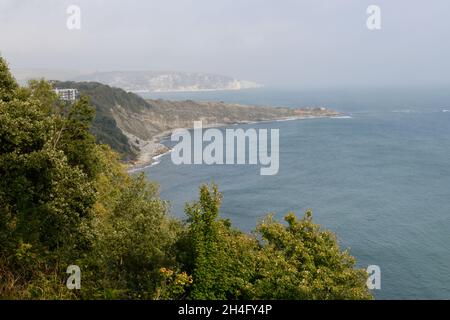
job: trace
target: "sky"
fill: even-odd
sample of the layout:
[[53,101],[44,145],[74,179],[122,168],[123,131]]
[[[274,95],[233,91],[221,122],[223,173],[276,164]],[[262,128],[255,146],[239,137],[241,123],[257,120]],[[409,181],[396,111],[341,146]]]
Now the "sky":
[[[315,87],[439,85],[450,85],[450,0],[327,0],[156,0],[152,1],[132,0],[0,0],[0,52],[13,68],[35,68],[101,71],[140,70],[200,72],[222,74],[271,86]],[[369,5],[377,5],[381,11],[381,30],[369,30],[366,25],[369,15],[366,11]],[[66,23],[70,15],[66,11],[71,4],[80,7],[80,30],[68,30]]]

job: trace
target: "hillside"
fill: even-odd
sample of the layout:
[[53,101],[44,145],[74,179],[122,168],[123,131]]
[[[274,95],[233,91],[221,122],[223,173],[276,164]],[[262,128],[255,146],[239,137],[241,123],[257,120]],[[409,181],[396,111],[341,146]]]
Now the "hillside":
[[336,115],[334,111],[316,108],[304,109],[279,108],[271,107],[264,107],[216,102],[205,102],[188,100],[184,101],[152,100],[146,100],[150,108],[141,109],[138,113],[122,106],[118,106],[112,110],[113,115],[119,127],[125,132],[133,134],[142,139],[150,140],[160,133],[178,128],[189,128],[193,126],[193,122],[197,120],[201,120],[205,126],[218,125],[222,124],[225,125],[238,123],[255,122],[289,118],[296,117],[325,116]]
[[168,134],[176,128],[189,128],[193,126],[193,121],[202,120],[204,126],[223,125],[238,123],[294,118],[317,117],[336,116],[337,112],[323,108],[293,108],[252,106],[219,102],[173,101],[161,100],[145,100],[133,93],[94,82],[54,82],[54,86],[60,88],[77,88],[81,93],[89,96],[96,110],[96,116],[93,123],[92,131],[98,142],[108,144],[115,150],[122,154],[124,159],[133,162],[137,165],[144,165],[151,161],[152,156],[164,152],[166,148],[158,143],[161,137]]
[[78,89],[80,93],[89,96],[90,100],[96,111],[96,115],[92,125],[91,131],[95,136],[98,143],[108,144],[115,150],[121,154],[124,160],[130,160],[135,159],[139,151],[130,144],[127,137],[118,126],[113,116],[112,109],[122,106],[131,112],[139,112],[150,107],[147,102],[136,95],[117,88],[113,88],[99,83],[89,82],[73,82],[71,81],[65,82],[53,81],[54,87],[63,88],[74,88]]

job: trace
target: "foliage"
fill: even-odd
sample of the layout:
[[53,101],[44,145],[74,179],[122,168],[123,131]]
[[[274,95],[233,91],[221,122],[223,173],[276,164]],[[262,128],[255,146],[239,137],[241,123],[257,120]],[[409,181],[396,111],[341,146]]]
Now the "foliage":
[[200,188],[200,200],[185,209],[189,218],[189,232],[186,238],[190,245],[186,247],[191,249],[191,253],[183,256],[186,269],[193,274],[193,284],[188,297],[192,299],[370,299],[371,297],[365,284],[367,277],[365,271],[354,268],[355,259],[346,251],[341,252],[333,233],[321,230],[319,226],[312,222],[312,213],[308,210],[303,219],[298,220],[292,212],[285,217],[287,226],[273,220],[272,216],[267,217],[256,229],[253,237],[231,228],[229,222],[218,219],[221,197],[215,185],[211,189],[205,185]]
[[341,252],[334,234],[328,231],[322,231],[318,225],[312,222],[312,211],[307,211],[304,217],[300,220],[291,212],[285,218],[287,226],[273,220],[272,215],[265,219],[257,228],[257,232],[263,240],[263,246],[258,257],[257,278],[251,289],[253,295],[261,299],[367,299],[371,297],[365,284],[368,276],[364,270],[354,269],[355,260],[347,251]]
[[161,268],[160,271],[162,279],[161,286],[157,289],[157,293],[154,299],[169,299],[176,298],[183,299],[187,288],[193,283],[192,276],[190,276],[185,272],[177,272],[170,269],[165,268]]
[[[0,298],[29,299],[366,299],[371,298],[365,285],[365,272],[354,268],[354,259],[345,251],[341,253],[334,235],[313,223],[310,211],[299,221],[292,213],[286,216],[287,225],[275,221],[270,216],[259,225],[252,236],[233,228],[228,220],[221,219],[219,213],[222,198],[216,186],[201,185],[199,200],[186,206],[187,221],[181,222],[169,216],[169,204],[159,198],[157,185],[148,181],[144,175],[131,176],[127,174],[118,154],[107,145],[97,144],[91,132],[91,126],[103,111],[98,107],[95,113],[90,101],[84,96],[74,103],[60,102],[49,83],[42,80],[32,81],[24,89],[18,86],[9,72],[5,60],[0,60]],[[67,265],[79,265],[82,273],[81,290],[70,291],[65,286]],[[109,103],[127,98],[126,93],[120,91]]]
[[9,68],[5,60],[0,57],[0,100],[4,102],[7,102],[13,99],[13,97],[18,88],[18,86],[15,80],[9,71]]
[[121,291],[116,297],[125,298],[153,298],[160,283],[160,269],[165,266],[174,266],[175,261],[171,252],[171,248],[176,238],[179,226],[176,222],[167,217],[167,204],[157,197],[157,187],[153,184],[146,182],[145,177],[141,175],[127,181],[128,185],[118,194],[113,206],[98,226],[97,242],[95,246],[92,264],[97,271],[93,276],[93,281],[97,282],[98,288],[108,288]]

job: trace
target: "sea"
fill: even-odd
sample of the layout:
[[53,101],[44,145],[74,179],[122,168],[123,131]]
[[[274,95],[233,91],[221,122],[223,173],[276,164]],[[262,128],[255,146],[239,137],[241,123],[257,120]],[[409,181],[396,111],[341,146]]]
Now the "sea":
[[[336,234],[342,249],[348,249],[357,260],[357,267],[366,268],[370,265],[378,265],[381,271],[381,289],[372,291],[376,299],[450,299],[450,87],[427,87],[302,89],[292,88],[263,88],[234,91],[225,91],[162,93],[142,93],[145,98],[160,99],[217,101],[257,105],[297,107],[316,106],[331,108],[344,113],[345,117],[270,122],[238,125],[242,128],[256,128],[279,129],[280,137],[279,173],[272,176],[262,176],[256,165],[174,165],[169,154],[161,156],[156,164],[144,170],[149,179],[159,183],[161,196],[170,202],[172,215],[184,219],[185,202],[195,201],[198,197],[198,185],[215,182],[223,194],[221,216],[230,219],[236,228],[249,232],[270,212],[281,222],[285,214],[292,211],[301,217],[307,209],[313,209],[313,221]],[[162,142],[170,146],[172,142],[166,139]]]

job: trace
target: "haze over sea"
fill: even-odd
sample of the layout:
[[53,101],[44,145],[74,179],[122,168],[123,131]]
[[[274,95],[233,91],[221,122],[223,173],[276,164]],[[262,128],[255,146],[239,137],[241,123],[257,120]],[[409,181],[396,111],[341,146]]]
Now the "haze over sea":
[[381,290],[373,291],[377,299],[450,299],[450,110],[450,90],[443,88],[350,89],[307,90],[263,88],[239,91],[141,94],[146,97],[182,100],[212,100],[250,104],[297,107],[306,106],[323,106],[344,112],[352,118],[299,120],[245,125],[239,126],[245,128],[278,128],[280,133],[280,171],[275,176],[260,176],[258,166],[244,165],[229,166],[185,165],[177,166],[171,163],[170,155],[162,156],[159,164],[146,169],[147,177],[160,183],[162,198],[170,200],[174,216],[183,217],[184,203],[198,198],[194,186],[213,181],[218,184],[224,198],[221,214],[225,218],[230,218],[234,226],[246,231],[252,230],[261,218],[273,211],[279,220],[290,210],[302,215],[306,209],[312,208],[315,222],[336,233],[342,248],[350,248],[350,253],[357,258],[358,266],[378,265],[381,269]]

